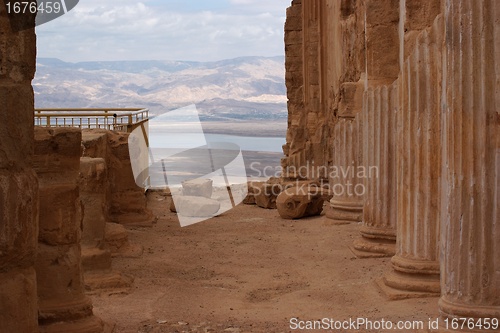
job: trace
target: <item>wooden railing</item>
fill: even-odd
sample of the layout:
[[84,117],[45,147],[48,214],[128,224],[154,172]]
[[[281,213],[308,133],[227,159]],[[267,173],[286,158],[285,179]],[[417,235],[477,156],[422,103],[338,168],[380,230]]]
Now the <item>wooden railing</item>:
[[35,126],[52,127],[75,127],[93,129],[102,129],[126,132],[131,132],[149,119],[149,110],[137,108],[94,108],[82,109],[56,108],[54,109],[35,109],[34,119]]

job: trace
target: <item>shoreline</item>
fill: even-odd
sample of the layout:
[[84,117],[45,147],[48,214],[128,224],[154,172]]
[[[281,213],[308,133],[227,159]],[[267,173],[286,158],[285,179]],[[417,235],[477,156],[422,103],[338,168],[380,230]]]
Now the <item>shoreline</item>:
[[201,121],[202,127],[205,133],[212,134],[222,134],[247,137],[286,137],[287,127],[287,121],[279,121],[259,122],[255,121],[247,122],[221,121]]

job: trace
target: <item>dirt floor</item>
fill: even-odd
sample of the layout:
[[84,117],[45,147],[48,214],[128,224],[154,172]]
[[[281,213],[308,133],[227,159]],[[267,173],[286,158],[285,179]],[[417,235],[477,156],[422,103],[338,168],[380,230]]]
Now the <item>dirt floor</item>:
[[390,258],[357,259],[348,247],[358,235],[359,224],[334,225],[324,216],[292,221],[280,219],[277,210],[265,210],[254,206],[242,205],[213,219],[184,228],[180,227],[176,215],[168,210],[170,198],[151,192],[148,196],[149,206],[159,218],[153,228],[129,228],[129,240],[144,247],[143,255],[138,258],[113,258],[113,268],[135,277],[133,288],[126,292],[102,292],[93,296],[94,312],[105,321],[114,325],[116,333],[177,332],[411,332],[414,330],[367,329],[362,327],[355,329],[293,330],[299,327],[311,327],[313,321],[327,319],[357,321],[360,317],[373,321],[423,321],[426,326],[430,318],[437,318],[437,298],[429,298],[389,301],[374,282],[390,270]]

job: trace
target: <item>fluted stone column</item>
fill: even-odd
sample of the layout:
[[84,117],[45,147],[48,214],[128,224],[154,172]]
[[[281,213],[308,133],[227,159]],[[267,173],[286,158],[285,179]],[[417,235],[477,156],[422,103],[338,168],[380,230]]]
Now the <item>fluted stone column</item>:
[[328,40],[335,41],[330,45],[324,45],[324,57],[330,57],[327,68],[331,71],[325,76],[331,78],[330,82],[322,81],[322,92],[328,92],[323,96],[323,100],[333,100],[329,103],[323,103],[323,107],[334,112],[336,117],[332,122],[331,143],[329,147],[332,157],[331,167],[329,171],[329,179],[330,191],[333,196],[325,210],[326,216],[331,219],[333,224],[342,224],[362,221],[362,216],[364,189],[363,178],[358,177],[362,159],[361,143],[360,118],[365,80],[363,74],[365,60],[364,55],[364,8],[361,3],[333,1],[332,8],[338,17],[323,18],[323,22],[328,22],[331,26]]
[[[364,2],[366,7],[364,23],[365,37],[366,66],[365,70],[364,83],[366,89],[386,85],[390,85],[397,79],[399,70],[397,64],[399,52],[398,33],[399,1],[393,0],[367,0]],[[365,198],[372,196],[371,201],[362,208],[368,207],[368,211],[363,216],[363,224],[360,238],[356,239],[351,248],[358,257],[372,257],[389,256],[394,254],[395,231],[391,224],[391,219],[385,215],[383,220],[375,218],[375,208],[380,209],[386,205],[386,198],[380,197],[373,201],[376,195],[373,191],[379,186],[380,174],[366,174],[364,183],[366,188]],[[390,112],[389,99],[379,100],[382,96],[367,92],[363,99],[362,114],[362,146],[363,166],[366,171],[375,170],[381,171],[380,159],[388,147],[376,145],[368,137],[376,138],[383,133],[373,132],[379,129],[371,128],[381,121],[381,115],[377,116],[374,112]]]
[[36,255],[38,227],[38,181],[32,168],[33,146],[33,127],[34,99],[31,84],[35,72],[36,40],[34,28],[15,32],[11,29],[17,25],[34,24],[35,16],[21,15],[10,22],[5,11],[4,0],[0,4],[0,175],[0,331],[5,332],[28,333],[37,332],[37,299],[36,276],[34,266]]
[[357,222],[361,221],[363,205],[363,197],[364,193],[363,178],[358,178],[361,156],[359,137],[358,125],[354,118],[339,118],[334,128],[333,139],[333,167],[330,171],[330,193],[334,195],[330,201],[330,209],[327,210],[326,216],[338,224]]
[[355,254],[360,257],[378,257],[394,255],[395,250],[397,215],[397,208],[396,193],[397,189],[396,176],[396,125],[398,105],[398,90],[397,81],[390,86],[382,85],[375,88],[368,88],[364,96],[364,105],[362,117],[364,126],[364,166],[366,174],[366,195],[363,210],[363,225],[360,231],[362,236],[353,243]]
[[440,217],[439,204],[441,196],[441,108],[440,104],[442,92],[442,56],[444,29],[442,16],[439,14],[431,28],[423,30],[416,39],[414,50],[405,61],[401,74],[400,109],[398,124],[398,199],[397,252],[392,259],[393,271],[383,279],[389,296],[395,298],[417,297],[438,295],[440,290],[439,275],[439,225]]
[[[449,319],[458,317],[471,318],[500,318],[500,110],[500,2],[493,0],[446,0],[446,33],[447,63],[446,102],[444,112],[444,186],[441,249],[441,280],[442,290],[439,305],[442,316]],[[485,332],[484,328],[476,327],[475,331]]]
[[91,301],[85,296],[81,266],[81,250],[80,246],[82,217],[79,189],[77,182],[80,169],[81,143],[81,130],[72,128],[35,128],[35,169],[39,177],[40,189],[40,222],[38,255],[36,265],[38,287],[40,332],[85,332],[92,333],[102,332],[102,321],[93,315]]

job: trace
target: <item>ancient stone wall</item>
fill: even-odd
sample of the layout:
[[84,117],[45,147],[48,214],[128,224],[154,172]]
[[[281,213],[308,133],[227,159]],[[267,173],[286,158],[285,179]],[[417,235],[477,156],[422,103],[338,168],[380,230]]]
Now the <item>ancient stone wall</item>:
[[38,181],[32,168],[33,146],[33,124],[34,98],[31,82],[35,74],[36,39],[34,28],[15,32],[12,27],[28,24],[34,25],[35,16],[25,15],[9,21],[3,0],[0,4],[0,180],[0,330],[6,332],[32,333],[37,331],[37,297],[36,278],[34,266],[37,249],[38,223]]
[[133,174],[129,152],[128,143],[128,133],[123,133],[101,130],[83,130],[83,156],[93,158],[101,158],[105,160],[107,171],[107,203],[106,207],[107,213],[106,217],[108,222],[113,222],[123,224],[146,225],[150,225],[155,218],[146,206],[146,198],[144,194],[144,189],[137,186]]

